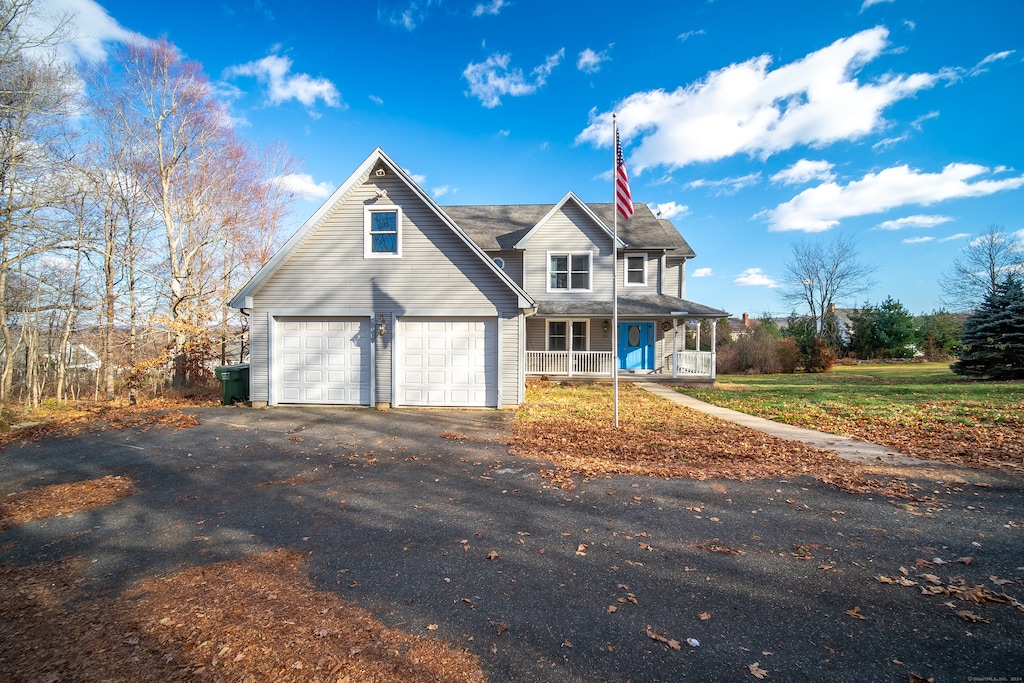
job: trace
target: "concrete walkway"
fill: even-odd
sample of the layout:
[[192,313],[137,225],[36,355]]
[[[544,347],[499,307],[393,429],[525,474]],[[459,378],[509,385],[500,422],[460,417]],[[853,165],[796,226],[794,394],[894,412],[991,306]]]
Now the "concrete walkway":
[[806,443],[815,447],[832,451],[844,459],[865,463],[899,465],[926,464],[926,461],[910,457],[880,445],[845,437],[781,423],[707,403],[688,396],[663,385],[647,382],[635,382],[640,388],[679,404],[758,431],[782,438]]

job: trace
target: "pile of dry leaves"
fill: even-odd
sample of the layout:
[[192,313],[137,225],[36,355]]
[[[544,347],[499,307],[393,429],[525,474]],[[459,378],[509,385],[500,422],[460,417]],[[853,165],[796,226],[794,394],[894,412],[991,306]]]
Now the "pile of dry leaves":
[[866,467],[841,459],[835,453],[758,432],[667,401],[627,383],[620,386],[620,427],[614,429],[611,388],[599,385],[538,382],[529,384],[526,405],[519,411],[510,448],[514,454],[547,459],[557,466],[543,473],[557,480],[568,480],[574,472],[589,477],[617,474],[705,479],[735,479],[742,480],[810,475],[850,492],[871,492],[890,497],[917,500],[914,486],[892,471]]
[[146,579],[117,598],[84,599],[87,583],[75,561],[26,567],[0,566],[0,617],[5,627],[0,643],[0,679],[7,681],[96,680],[138,683],[172,681],[307,681],[356,682],[393,681],[413,682],[444,681],[476,683],[486,680],[475,655],[437,639],[413,635],[385,627],[368,612],[343,602],[335,593],[316,590],[301,567],[303,559],[297,552],[279,551]]
[[55,416],[50,416],[23,427],[13,427],[5,432],[0,432],[0,446],[15,442],[32,442],[47,436],[64,437],[89,432],[124,429],[137,429],[144,431],[155,428],[174,428],[183,429],[200,424],[194,415],[183,410],[205,404],[193,400],[177,398],[150,399],[144,403],[133,406],[110,403],[78,403],[75,410],[67,410]]
[[12,526],[50,517],[78,513],[104,506],[137,492],[134,484],[126,477],[112,475],[92,480],[38,487],[25,491],[11,494],[0,498],[0,531]]

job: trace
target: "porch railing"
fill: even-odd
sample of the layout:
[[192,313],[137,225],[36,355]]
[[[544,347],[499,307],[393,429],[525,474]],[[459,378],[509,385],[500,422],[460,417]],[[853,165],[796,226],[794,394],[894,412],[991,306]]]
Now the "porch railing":
[[[526,351],[526,374],[543,374],[564,376],[585,375],[595,375],[612,376],[612,352],[568,352],[546,351]],[[673,374],[674,355],[670,353],[663,356],[663,364],[657,372],[666,374],[711,376],[715,356],[709,351],[686,350],[677,352],[678,367]]]
[[574,351],[570,352],[548,351],[526,351],[526,374],[546,374],[571,376],[576,375],[600,375],[611,376],[612,370],[612,352],[588,352]]
[[[690,350],[684,351],[677,351],[678,365],[677,370],[675,374],[682,375],[694,375],[711,376],[714,359],[712,353],[708,351],[694,351]],[[673,354],[669,353],[664,358],[664,367],[667,372],[671,372],[673,367]]]

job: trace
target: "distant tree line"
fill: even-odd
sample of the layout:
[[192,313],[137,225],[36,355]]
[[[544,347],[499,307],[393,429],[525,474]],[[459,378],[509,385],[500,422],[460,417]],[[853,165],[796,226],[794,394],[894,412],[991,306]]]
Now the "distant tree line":
[[787,265],[788,284],[782,293],[783,299],[807,310],[806,314],[793,313],[781,326],[777,318],[766,316],[735,333],[724,320],[719,322],[718,368],[720,372],[825,372],[840,358],[956,360],[950,367],[958,374],[981,379],[1024,379],[1024,246],[1023,242],[996,226],[989,226],[988,230],[974,239],[958,254],[951,269],[943,274],[941,282],[947,301],[963,308],[964,314],[941,309],[927,315],[913,316],[901,303],[890,296],[879,304],[864,303],[860,308],[841,312],[835,308],[835,299],[863,291],[869,283],[872,266],[860,262],[853,240],[839,235],[827,243],[799,243],[793,247],[793,257]]
[[117,50],[110,63],[76,68],[57,51],[69,28],[66,17],[47,35],[38,35],[44,9],[34,0],[0,0],[0,409],[19,402],[33,405],[46,398],[134,396],[145,387],[187,387],[209,376],[210,361],[232,344],[246,321],[226,305],[230,294],[269,258],[278,245],[277,229],[291,199],[280,178],[295,170],[295,161],[282,146],[257,147],[239,138],[227,110],[198,64],[184,60],[171,42],[138,39]]

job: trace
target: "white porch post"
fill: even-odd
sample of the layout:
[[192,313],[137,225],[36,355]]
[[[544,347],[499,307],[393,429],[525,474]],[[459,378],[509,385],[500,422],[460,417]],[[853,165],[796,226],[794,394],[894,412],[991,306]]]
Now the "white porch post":
[[711,338],[711,363],[710,372],[712,381],[715,381],[716,377],[716,342],[717,324],[713,324]]
[[[673,372],[673,379],[678,378],[678,357],[679,353],[678,348],[678,319],[673,317],[673,352],[672,356]],[[684,336],[684,342],[685,340],[685,334]]]
[[696,327],[695,345],[695,349],[699,354],[700,350],[701,326],[702,322],[698,320]]

